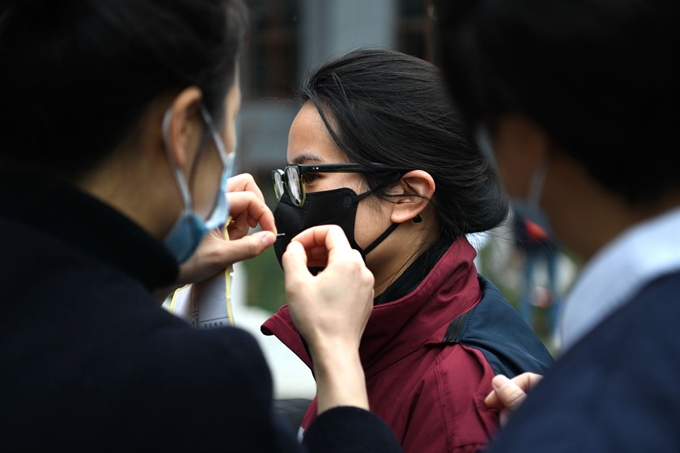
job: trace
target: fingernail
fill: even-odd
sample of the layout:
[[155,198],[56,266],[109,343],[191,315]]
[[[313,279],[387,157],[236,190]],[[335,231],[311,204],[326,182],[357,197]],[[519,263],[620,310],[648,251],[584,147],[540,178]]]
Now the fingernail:
[[492,381],[492,385],[495,391],[496,389],[497,391],[501,389],[511,381],[504,375],[500,374],[494,377]]
[[303,248],[302,244],[301,244],[297,241],[292,241],[288,244],[287,249],[287,250],[291,249],[293,247]]

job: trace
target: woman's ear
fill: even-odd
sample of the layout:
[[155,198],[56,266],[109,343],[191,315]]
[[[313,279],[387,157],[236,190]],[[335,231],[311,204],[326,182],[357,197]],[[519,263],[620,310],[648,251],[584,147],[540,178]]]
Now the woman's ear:
[[198,108],[202,97],[201,91],[196,87],[188,87],[181,92],[174,99],[163,120],[163,139],[164,145],[169,152],[174,165],[182,169],[185,173],[189,173],[187,168],[188,162],[193,162],[203,128]]
[[413,221],[417,223],[421,221],[420,215],[428,205],[434,194],[436,188],[434,180],[430,174],[422,170],[414,170],[405,174],[397,185],[397,190],[401,191],[395,196],[395,201],[392,205],[391,221],[395,223],[403,223],[409,221]]

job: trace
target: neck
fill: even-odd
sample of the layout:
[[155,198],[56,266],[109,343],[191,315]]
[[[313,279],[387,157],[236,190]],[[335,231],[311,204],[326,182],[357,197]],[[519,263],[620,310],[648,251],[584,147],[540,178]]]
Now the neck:
[[[171,175],[170,170],[160,164],[153,168],[141,162],[133,163],[117,154],[78,180],[74,182],[79,189],[114,208],[131,220],[157,239],[161,239],[166,235],[173,223],[172,213],[176,211],[175,220],[181,211],[177,187],[172,185],[172,179],[161,174],[163,168]],[[164,212],[159,212],[158,206],[165,206]]]
[[374,292],[376,297],[383,293],[389,286],[393,284],[418,257],[429,248],[437,242],[438,236],[434,237],[426,230],[414,224],[402,224],[379,246],[367,257],[367,265],[374,275],[375,281]]

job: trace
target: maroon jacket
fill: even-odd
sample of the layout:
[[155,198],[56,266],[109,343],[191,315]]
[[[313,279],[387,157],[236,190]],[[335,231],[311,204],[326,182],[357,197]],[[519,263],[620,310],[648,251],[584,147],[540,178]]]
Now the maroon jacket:
[[[392,428],[406,453],[473,452],[484,448],[498,426],[498,412],[487,408],[482,401],[492,389],[491,380],[498,371],[511,376],[526,371],[543,373],[553,360],[540,341],[488,281],[478,275],[473,262],[476,252],[464,237],[454,242],[415,289],[400,299],[375,306],[363,336],[360,353],[365,372],[370,408]],[[311,368],[312,364],[304,344],[291,319],[288,309],[285,305],[261,327],[264,334],[275,335],[292,350]],[[303,429],[307,428],[316,415],[317,408],[315,399],[308,409],[302,424]]]

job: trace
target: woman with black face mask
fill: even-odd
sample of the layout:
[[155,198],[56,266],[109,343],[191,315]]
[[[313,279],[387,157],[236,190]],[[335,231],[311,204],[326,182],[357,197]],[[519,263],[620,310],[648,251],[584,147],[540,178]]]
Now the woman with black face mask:
[[[478,275],[474,265],[475,252],[465,235],[490,230],[505,220],[509,206],[491,169],[450,107],[437,69],[424,61],[390,50],[358,50],[323,65],[307,79],[302,94],[303,105],[290,128],[286,168],[272,172],[279,203],[274,213],[278,233],[285,233],[274,246],[280,257],[289,239],[303,229],[322,224],[338,224],[355,250],[359,251],[375,278],[375,305],[362,340],[359,352],[366,375],[370,408],[392,427],[406,452],[476,451],[484,447],[498,423],[498,413],[482,404],[496,372],[512,376],[523,371],[542,372],[553,360],[540,341],[489,281]],[[291,319],[288,307],[283,308],[263,325],[263,332],[275,335],[312,367],[306,345]],[[308,410],[301,427],[308,430],[317,413],[316,400]],[[323,277],[323,259],[315,260],[313,253],[307,264]],[[340,288],[350,281],[341,279],[337,283]]]

